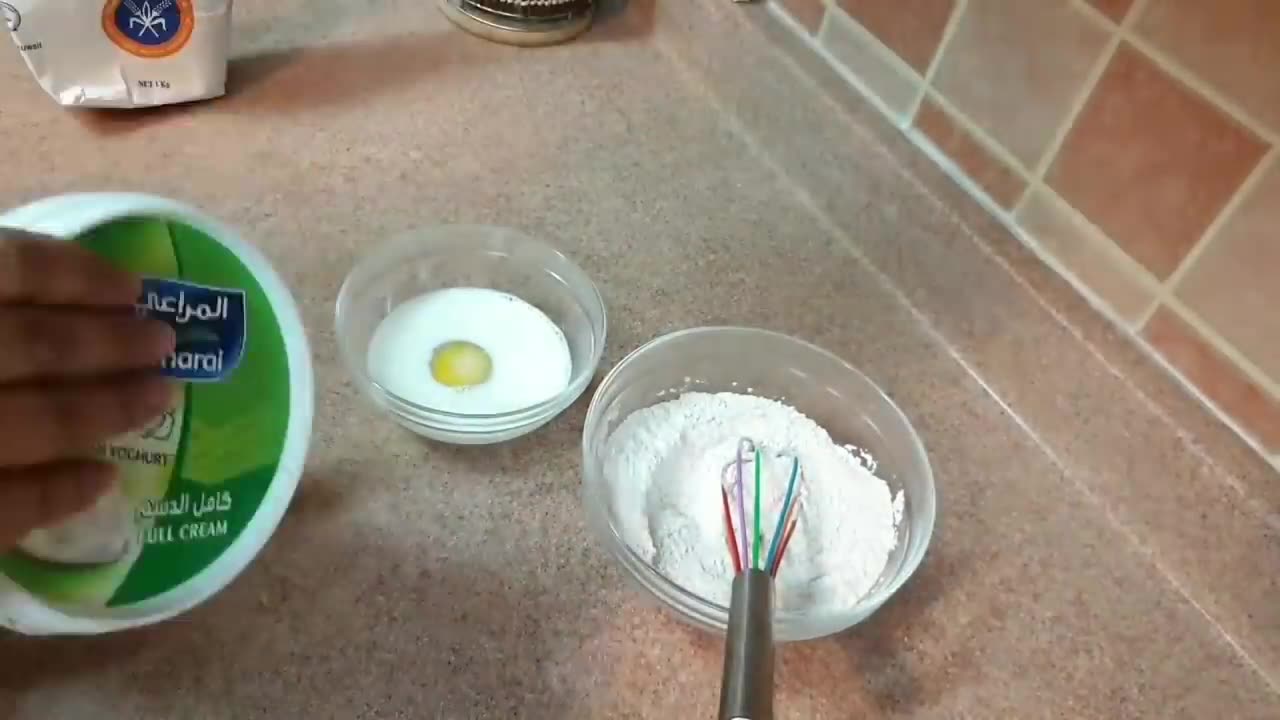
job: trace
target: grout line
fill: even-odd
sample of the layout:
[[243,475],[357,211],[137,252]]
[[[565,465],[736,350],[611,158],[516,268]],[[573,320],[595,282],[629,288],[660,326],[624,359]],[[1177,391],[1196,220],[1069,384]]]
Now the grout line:
[[1046,265],[1067,281],[1077,293],[1084,297],[1090,306],[1125,334],[1133,336],[1133,331],[1128,321],[1119,315],[1118,311],[1091,286],[1071,269],[1064,264],[1049,250],[1042,245],[1037,237],[1017,224],[1010,223],[1005,226]]
[[[1037,238],[1019,224],[1015,217],[1006,214],[984,196],[976,198],[1047,265],[1064,278],[1102,315],[1134,337],[1147,355],[1154,358],[1221,421],[1243,438],[1263,456],[1269,459],[1268,452],[1248,429],[1211,399],[1147,342],[1139,331],[1162,305],[1166,305],[1208,344],[1241,372],[1246,379],[1274,398],[1280,398],[1280,382],[1271,378],[1182,302],[1165,286],[1115,244],[1110,237],[1078,210],[1059,197],[1060,204],[1073,218],[1110,245],[1109,250],[1119,253],[1123,258],[1118,264],[1120,270],[1153,292],[1152,302],[1132,325],[1123,319],[1089,286],[1041,246]],[[927,148],[921,148],[973,196],[982,192],[967,176],[958,177],[948,170],[949,158],[944,164]]]
[[1145,55],[1157,66],[1176,79],[1219,111],[1253,134],[1259,139],[1272,146],[1280,145],[1280,135],[1267,128],[1266,124],[1259,121],[1237,103],[1228,98],[1163,51],[1144,39],[1123,28],[1121,32],[1124,39]]
[[990,194],[975,181],[947,154],[930,138],[914,126],[904,131],[909,140],[948,175],[952,180],[977,201],[985,210],[1003,221],[1007,212]]
[[[1224,482],[1234,489],[1251,508],[1258,509],[1242,484],[1209,453],[1197,436],[1184,428],[1166,411],[1113,364],[1051,302],[1046,299],[1004,259],[988,247],[975,231],[912,173],[901,165],[887,148],[882,147],[869,136],[869,146],[884,156],[896,170],[965,232],[978,248],[999,265],[1047,312],[1078,341],[1118,380],[1139,397],[1149,412],[1164,421],[1201,461],[1218,470]],[[1144,355],[1186,388],[1212,416],[1232,430],[1236,435],[1265,459],[1269,454],[1252,435],[1245,433],[1239,424],[1182,377],[1136,330],[1128,326],[1086,286],[1080,294],[1087,301],[1096,300],[1095,309],[1123,333],[1129,336]],[[1000,208],[948,159],[917,142],[918,134],[905,133],[909,140],[935,162],[946,159],[938,165],[947,173],[984,208],[1020,239],[1030,237],[1028,233],[1015,223],[1012,214]],[[779,52],[795,73],[814,86],[821,96],[825,94],[794,60]],[[1064,200],[1063,205],[1103,237],[1110,237]],[[1264,507],[1259,514],[1269,526],[1280,527]],[[846,120],[857,132],[868,137],[868,131],[858,123]],[[1029,246],[1035,252],[1039,250],[1037,243]],[[1070,282],[1070,275],[1062,275]]]
[[1269,129],[1266,123],[1259,121],[1237,103],[1212,87],[1211,83],[1202,79],[1194,72],[1141,36],[1133,28],[1152,0],[1137,0],[1126,15],[1121,23],[1117,24],[1085,0],[1073,0],[1073,4],[1095,20],[1114,31],[1118,29],[1119,38],[1128,42],[1145,55],[1164,71],[1181,82],[1264,141],[1274,146],[1280,144],[1280,134]]
[[[1002,258],[994,253],[966,223],[912,173],[899,164],[889,150],[868,137],[868,147],[885,157],[896,172],[964,232],[977,248],[998,265],[1105,368],[1140,399],[1148,411],[1166,423],[1193,451],[1201,461],[1218,470],[1219,474],[1268,525],[1273,524],[1263,509],[1259,510],[1237,479],[1204,450],[1195,436],[1185,430],[1167,413],[1099,352],[1069,321]],[[781,176],[800,202],[821,221],[825,228],[879,280],[917,320],[921,326],[1018,424],[1041,449],[1070,476],[1075,477],[1046,443],[991,387],[924,314],[882,270],[869,260],[858,246],[839,227],[800,184],[790,181],[790,176],[743,126],[732,114],[722,113],[735,132],[771,170]],[[1099,503],[1112,521],[1140,548],[1148,555],[1166,577],[1192,605],[1202,612],[1249,664],[1279,693],[1280,688],[1201,605],[1167,572],[1151,550],[1112,514],[1089,488],[1077,479],[1076,484],[1091,498]],[[990,210],[991,202],[982,192],[973,197]],[[865,136],[868,131],[858,123],[850,122],[857,132]],[[812,82],[790,59],[792,71]],[[1008,212],[992,212],[998,219],[1007,220]]]
[[[1154,293],[1151,303],[1131,322],[1119,316],[1108,303],[1019,224],[1017,217],[1035,191],[1053,191],[1043,181],[1043,176],[1114,54],[1122,33],[1116,31],[1094,65],[1076,102],[1034,171],[1028,171],[1018,159],[926,81],[915,105],[900,124],[911,140],[951,178],[1008,228],[1046,264],[1069,283],[1092,307],[1117,326],[1132,333],[1142,342],[1147,342],[1137,333],[1163,304],[1168,305],[1209,344],[1238,368],[1247,379],[1274,396],[1280,397],[1280,386],[1187,307],[1173,297],[1172,292],[1176,284],[1252,188],[1275,162],[1280,150],[1270,149],[1166,283],[1160,283],[1126,253],[1109,235],[1063,198],[1059,201],[1073,216],[1107,243],[1106,250],[1120,254],[1112,267]],[[911,122],[925,96],[936,103],[981,146],[1029,184],[1011,210],[1006,210],[929,138],[915,129]],[[896,116],[851,70],[836,61],[835,66],[891,120]],[[951,35],[966,4],[961,0],[955,7],[927,77],[935,72]],[[1133,23],[1149,0],[1138,0],[1125,18],[1125,24]],[[876,47],[901,62],[899,57],[876,39]],[[820,32],[824,30],[835,7],[827,9]],[[845,16],[844,20],[874,37],[852,18]],[[794,29],[804,29],[785,13],[781,13]],[[1241,428],[1232,418],[1226,423],[1239,433]],[[834,60],[822,47],[824,60]],[[1218,411],[1219,418],[1229,418],[1228,414]],[[812,38],[806,31],[801,36]]]
[[953,121],[972,136],[976,141],[993,155],[996,160],[1007,166],[1012,170],[1023,180],[1029,184],[1033,182],[1033,178],[1020,160],[983,129],[972,121],[958,108],[933,88],[926,87],[926,95],[950,115]]
[[[836,17],[836,8],[829,6],[817,33],[812,35],[776,3],[770,3],[765,7],[773,16],[799,35],[804,42],[846,82],[894,125],[900,129],[904,128],[907,120],[899,119],[897,113],[857,75],[827,49],[822,40],[830,23],[845,22],[857,25],[854,21],[846,16],[843,20]],[[892,53],[885,47],[886,52]],[[913,76],[918,76],[912,71]]]
[[[1159,367],[1164,369],[1177,384],[1209,410],[1211,414],[1234,432],[1265,460],[1274,463],[1280,459],[1280,455],[1268,456],[1269,451],[1258,438],[1246,430],[1242,424],[1220,407],[1218,403],[1210,398],[1177,367],[1143,339],[1138,345],[1146,357]],[[1280,514],[1262,512],[1262,518],[1265,523],[1280,533]],[[1241,488],[1235,486],[1234,477],[1232,484],[1239,493],[1247,498],[1247,493]]]
[[[1280,149],[1273,145],[1256,165],[1172,274],[1163,283],[1156,281],[1106,233],[1064,199],[1061,203],[1109,244],[1108,250],[1113,249],[1132,262],[1112,263],[1113,267],[1155,292],[1153,299],[1132,324],[1122,319],[1087,285],[1061,263],[1018,223],[1017,216],[1036,190],[1051,190],[1042,180],[1118,47],[1150,0],[1137,0],[1119,27],[1082,0],[1076,0],[1076,5],[1089,8],[1094,21],[1106,22],[1113,35],[1092,68],[1078,97],[1033,172],[1029,174],[1015,157],[927,84],[921,98],[926,95],[950,114],[955,121],[989,151],[1030,183],[1009,213],[995,203],[985,191],[930,141],[927,153],[949,176],[980,201],[984,208],[1018,231],[1017,235],[1049,266],[1065,278],[1096,308],[1105,307],[1104,315],[1121,327],[1135,331],[1143,327],[1163,304],[1167,305],[1216,350],[1236,366],[1247,379],[1274,397],[1280,397],[1280,382],[1272,378],[1173,295],[1179,283],[1268,171],[1277,164]],[[922,137],[914,137],[915,145],[920,146]],[[1213,103],[1219,100],[1206,94],[1206,99]],[[1229,105],[1220,109],[1236,114]],[[1233,421],[1228,424],[1239,432],[1239,426]],[[1172,73],[1179,80],[1184,71]]]
[[[1224,482],[1237,492],[1249,507],[1256,510],[1266,524],[1280,532],[1280,514],[1271,513],[1269,509],[1253,500],[1237,478],[1217,462],[1205,448],[1198,437],[1181,426],[1162,407],[1108,360],[1062,313],[1053,303],[1043,298],[1030,283],[1003,258],[990,249],[981,239],[978,234],[953,212],[943,207],[944,211],[967,232],[975,244],[999,265],[1078,341],[1116,378],[1138,396],[1150,412],[1165,422],[1199,459],[1219,472]],[[1188,391],[1211,415],[1230,429],[1253,450],[1265,459],[1268,452],[1252,434],[1246,432],[1236,420],[1207,398],[1200,389],[1192,384],[1158,352],[1136,330],[1126,327],[1104,302],[1097,307],[1101,314],[1130,338],[1142,353]],[[1021,239],[1030,235],[1024,229],[1010,222],[1005,228]],[[1088,300],[1092,290],[1086,287],[1082,294]],[[1006,220],[997,215],[997,219]]]
[[[1218,470],[1224,481],[1254,509],[1256,505],[1238,480],[1215,460],[1196,435],[1186,430],[1166,411],[1113,364],[1049,301],[1040,295],[1005,259],[994,253],[967,224],[917,178],[897,161],[887,148],[882,147],[871,138],[870,145],[886,157],[894,168],[963,230],[978,247],[998,264],[1045,310],[1078,341],[1117,379],[1139,397],[1149,412],[1164,421],[1201,461]],[[1131,338],[1142,353],[1182,386],[1215,418],[1229,428],[1264,459],[1270,458],[1266,449],[1232,417],[1211,401],[1150,345],[1136,329],[1125,322],[1089,288],[1069,273],[1064,273],[1054,258],[1045,263],[1075,287],[1083,298],[1116,327]],[[906,136],[977,202],[1042,259],[1053,258],[1017,224],[1015,214],[1001,208],[948,158],[930,144],[920,143],[920,133],[906,132]],[[844,77],[852,79],[855,90],[868,94],[854,75],[837,62],[805,32],[801,35]],[[779,51],[778,55],[801,77],[825,97],[825,93],[795,61]],[[1064,199],[1061,203],[1080,221],[1114,244],[1110,237]],[[894,114],[873,94],[869,94],[874,106],[892,122]],[[1180,314],[1194,329],[1205,324],[1182,306]],[[1272,515],[1265,508],[1258,512],[1267,524],[1280,529]],[[1135,18],[1147,0],[1137,0],[1127,19]],[[866,137],[868,131],[858,123],[846,120],[858,132]],[[1151,314],[1161,304],[1158,296],[1152,303]],[[774,9],[795,29],[801,27]],[[1280,455],[1276,455],[1276,467],[1280,470]],[[1257,664],[1245,654],[1251,664]]]
[[1094,22],[1098,23],[1111,31],[1124,27],[1133,25],[1152,0],[1137,0],[1133,3],[1120,21],[1114,20],[1087,0],[1071,0],[1072,4],[1091,18]]
[[[1211,401],[1148,343],[1145,338],[1127,323],[1089,287],[1069,272],[1026,231],[1016,221],[1015,214],[1003,209],[949,158],[930,142],[921,142],[923,133],[905,132],[906,137],[976,201],[1049,266],[1069,282],[1082,297],[1113,325],[1131,338],[1140,351],[1191,393],[1212,416],[1228,427],[1260,456],[1268,457],[1266,449],[1233,418]],[[873,146],[889,159],[896,170],[964,230],[978,247],[998,264],[1079,342],[1116,378],[1137,395],[1150,412],[1163,420],[1188,447],[1204,462],[1220,470],[1226,482],[1248,502],[1250,498],[1238,481],[1206,451],[1197,437],[1183,428],[1159,405],[1094,347],[1050,302],[1046,300],[1003,258],[991,250],[970,227],[916,177],[900,165],[887,150],[873,142]],[[1061,203],[1077,220],[1114,245],[1109,235],[1063,199]],[[1133,260],[1138,276],[1148,286],[1160,291],[1161,287],[1154,277],[1144,277],[1144,270]],[[813,79],[783,54],[794,71],[813,85]],[[1193,318],[1187,321],[1194,328],[1203,324],[1183,306],[1184,314]],[[1263,510],[1260,514],[1269,526],[1274,524],[1270,514]],[[868,132],[857,123],[851,123],[860,133]],[[1152,307],[1161,305],[1157,296]],[[1116,246],[1114,251],[1125,253]],[[884,113],[883,105],[876,105]],[[892,113],[885,113],[892,120]]]
[[[735,130],[770,169],[781,177],[804,207],[817,218],[826,231],[843,246],[907,309],[927,335],[943,349],[1008,416],[1066,478],[1070,479],[1075,488],[1100,510],[1110,526],[1126,538],[1137,551],[1146,557],[1179,596],[1200,614],[1243,662],[1264,681],[1273,693],[1280,693],[1280,685],[1222,624],[1163,563],[1155,550],[1115,513],[1111,506],[1080,478],[1080,473],[1067,465],[1035,428],[1007,403],[930,320],[882,270],[869,260],[857,245],[817,203],[812,196],[766,153],[752,135],[735,120]],[[973,232],[916,178],[896,164],[896,169],[941,210],[964,228],[979,247],[985,247]],[[1025,281],[1017,276],[1007,264],[1001,265],[1027,289]],[[1103,365],[1123,379],[1115,368],[1103,360]],[[1125,380],[1139,397],[1146,397],[1129,381]],[[1055,312],[1050,312],[1060,323],[1064,320]],[[1031,291],[1032,295],[1047,307],[1039,295]],[[1083,343],[1099,358],[1092,346]]]
[[[1076,121],[1091,97],[1121,41],[1121,31],[1108,19],[1106,28],[1111,34],[1103,48],[1086,75],[1085,79],[1070,108],[1043,151],[1032,172],[1032,176],[1037,183],[1042,181],[1059,153]],[[1131,9],[1128,17],[1133,17],[1143,4],[1143,0],[1138,0]],[[1030,194],[1028,192],[1014,209],[1019,211]]]
[[[735,116],[726,113],[723,104],[710,94],[711,101],[721,112],[721,116],[767,166],[784,179],[797,197],[850,252],[855,255],[921,324],[923,328],[1009,415],[1089,500],[1097,504],[1110,524],[1122,533],[1156,568],[1182,599],[1198,611],[1250,669],[1260,677],[1273,693],[1280,693],[1280,685],[1214,616],[1192,596],[1191,591],[1178,580],[1149,546],[1112,511],[1057,455],[1048,445],[984,380],[886,274],[868,260],[858,247],[817,204],[809,192],[790,178]],[[889,149],[876,141],[870,130],[845,115],[838,115],[860,136],[871,151],[880,154],[901,177],[962,231],[977,248],[1000,266],[1044,310],[1088,351],[1109,373],[1138,398],[1150,413],[1165,423],[1199,460],[1217,471],[1216,475],[1238,495],[1244,505],[1270,527],[1280,531],[1280,517],[1250,496],[1238,479],[1210,454],[1197,436],[1183,428],[1171,415],[1113,364],[1050,302],[1042,296],[1008,262],[993,251],[972,228],[914,174],[900,163]],[[775,49],[774,54],[827,102],[839,109],[839,105],[787,53]],[[1156,361],[1163,362],[1148,345],[1139,341],[1138,346]],[[1265,452],[1250,440],[1251,445],[1265,457]],[[1207,408],[1217,415],[1217,408],[1210,404]]]
[[[1016,217],[1036,191],[1054,192],[1042,180],[1103,73],[1120,41],[1117,25],[1083,0],[1074,0],[1079,6],[1087,8],[1092,21],[1105,23],[1104,27],[1111,35],[1088,73],[1080,91],[1063,121],[1034,169],[1029,169],[1016,157],[930,84],[943,50],[936,55],[912,116],[926,97],[938,105],[983,148],[1028,183],[1013,207],[1007,210],[996,202],[937,146],[923,134],[913,137],[917,145],[927,142],[932,151],[926,153],[970,194],[979,196],[985,209],[1001,218],[1007,226],[1021,228]],[[1121,272],[1155,294],[1151,309],[1139,316],[1138,327],[1160,301],[1160,283],[1135,261],[1106,233],[1064,199],[1059,198],[1062,205],[1107,243],[1106,250],[1113,251],[1124,259],[1116,264]],[[1033,248],[1042,259],[1051,258],[1050,266],[1060,274],[1074,278],[1073,286],[1078,290],[1087,289],[1091,300],[1100,301],[1100,297],[1064,266],[1046,249],[1037,242],[1027,243],[1031,233],[1022,233],[1024,242]],[[1125,22],[1133,22],[1148,0],[1138,0],[1125,18]],[[1131,323],[1112,313],[1105,302],[1100,303],[1108,309],[1106,316],[1123,328],[1131,328]],[[945,38],[952,32],[959,12],[954,10]],[[1090,302],[1097,308],[1099,302]]]
[[[830,23],[840,23],[848,27],[845,29],[863,43],[868,51],[904,75],[915,84],[922,87],[923,80],[919,72],[899,56],[873,33],[862,25],[836,5],[828,5],[824,17],[823,30]],[[840,61],[821,43],[817,43],[820,56],[837,68],[846,79],[852,82],[859,91],[875,100],[878,108],[890,118],[895,126],[902,129],[910,126],[914,108],[911,104],[900,113],[892,110],[852,69],[847,67]]]
[[1247,379],[1275,399],[1280,399],[1280,383],[1272,379],[1232,344],[1218,334],[1214,328],[1174,295],[1163,298],[1163,302],[1218,352],[1236,366]]
[[[1127,334],[1133,335],[1133,329],[1128,321],[1120,316],[1112,306],[1072,270],[1064,264],[1031,233],[1019,224],[1013,212],[1003,208],[947,155],[924,134],[913,130],[907,137],[953,180],[1037,256],[1039,260],[1068,282],[1077,293],[1081,295],[1092,308]],[[1152,277],[1073,207],[1059,198],[1059,202],[1072,216],[1086,223],[1086,229],[1099,235],[1099,239],[1109,244],[1103,252],[1114,252],[1122,255],[1123,271],[1153,294],[1153,303],[1160,284]]]
[[[797,31],[800,35],[805,36],[817,37],[822,31],[834,8],[834,0],[815,0],[823,9],[823,14],[818,26],[812,33],[793,16],[786,6],[786,0],[760,0],[759,4],[763,4],[775,17],[785,19],[789,28]],[[736,3],[746,3],[753,2],[753,0],[731,0]]]
[[1167,294],[1162,287],[1155,297],[1155,301],[1135,320],[1135,330],[1141,330],[1151,319],[1158,311],[1161,305],[1168,301],[1171,295]]
[[775,18],[781,19],[794,30],[798,31],[801,37],[813,40],[815,44],[821,44],[819,39],[825,36],[826,30],[834,15],[833,6],[829,5],[826,0],[818,0],[824,9],[822,17],[817,28],[811,33],[789,14],[778,0],[771,0],[767,6]]
[[1118,24],[1122,34],[1127,33],[1137,22],[1139,17],[1146,13],[1148,7],[1156,0],[1135,0],[1131,5],[1127,13]]
[[[1091,20],[1103,26],[1113,32],[1115,31],[1119,23],[1086,0],[1070,0],[1072,5],[1089,16]],[[1126,19],[1134,14],[1132,5],[1122,20]]]
[[1162,303],[1161,295],[1157,292],[1148,305],[1135,319],[1132,327],[1130,328],[1132,332],[1139,333],[1146,324],[1159,309]]
[[[1162,286],[1160,281],[1129,255],[1099,226],[1050,187],[1042,182],[1036,184],[1036,190],[1052,195],[1061,209],[1067,213],[1072,221],[1080,225],[1097,240],[1103,244],[1107,253],[1115,256],[1120,271],[1152,293],[1154,302],[1158,302],[1162,293]],[[1012,220],[1017,224],[1016,212]],[[1128,326],[1128,322],[1121,325]]]
[[1211,414],[1243,439],[1251,447],[1280,470],[1280,454],[1269,456],[1268,451],[1254,434],[1207,395],[1146,340],[1138,331],[1164,303],[1250,381],[1274,397],[1280,397],[1280,387],[1214,331],[1189,308],[1164,292],[1163,286],[1139,264],[1130,258],[1085,216],[1064,200],[1060,200],[1061,207],[1110,245],[1109,249],[1121,255],[1120,268],[1154,293],[1150,304],[1133,326],[1123,318],[1090,286],[1041,245],[1037,237],[1020,225],[1012,215],[1007,214],[946,156],[930,143],[927,147],[916,144],[955,181],[996,218],[1043,262],[1064,279],[1100,314],[1135,340],[1145,355],[1171,375],[1180,386],[1208,409]]
[[[1132,322],[1120,317],[1093,289],[1060,262],[1018,223],[1017,216],[1036,190],[1052,191],[1043,181],[1043,177],[1120,43],[1121,32],[1116,32],[1093,66],[1083,89],[1033,174],[1011,153],[926,82],[914,109],[902,126],[914,143],[987,210],[1009,227],[1037,256],[1071,284],[1091,305],[1119,327],[1137,333],[1163,304],[1170,306],[1216,350],[1231,362],[1252,382],[1273,396],[1280,397],[1280,386],[1189,309],[1173,298],[1172,291],[1177,282],[1209,243],[1236,208],[1274,162],[1280,150],[1272,149],[1259,162],[1175,272],[1165,283],[1159,282],[1126,253],[1111,237],[1065,199],[1060,199],[1063,206],[1108,244],[1107,250],[1113,250],[1127,260],[1113,263],[1113,267],[1154,293],[1152,301]],[[910,121],[925,97],[936,103],[981,146],[1028,183],[1011,211],[1000,205],[930,139],[915,130]],[[1133,22],[1148,0],[1138,0],[1126,17],[1125,23]],[[951,33],[961,9],[966,6],[962,2],[957,4],[948,25]],[[935,71],[942,54],[941,47],[930,67],[930,76]],[[1226,423],[1239,433],[1241,427],[1233,420]],[[892,118],[893,113],[880,106],[880,111]],[[1229,417],[1226,413],[1218,412],[1219,417]],[[886,52],[893,52],[881,44]]]
[[1234,216],[1239,206],[1247,200],[1261,180],[1273,168],[1280,167],[1280,149],[1273,147],[1255,166],[1249,175],[1172,274],[1160,285],[1155,304],[1139,318],[1138,327],[1144,326],[1158,310],[1161,304],[1166,305],[1197,332],[1211,347],[1229,361],[1251,382],[1258,386],[1274,398],[1280,398],[1280,378],[1272,378],[1219,333],[1178,297],[1175,290],[1213,241],[1220,235],[1227,222]]
[[[895,165],[899,172],[965,232],[978,248],[995,262],[1100,363],[1109,372],[1140,399],[1149,412],[1165,422],[1200,460],[1216,470],[1222,478],[1266,524],[1280,532],[1280,516],[1253,500],[1240,481],[1210,455],[1197,436],[1184,428],[1166,411],[1131,380],[1091,343],[1052,302],[1046,299],[1002,257],[994,252],[967,223],[952,211],[917,178],[899,165]],[[1269,452],[1257,439],[1188,380],[1145,340],[1143,336],[1127,326],[1087,285],[1074,283],[1071,273],[1060,273],[1100,314],[1131,339],[1144,356],[1163,369],[1215,418],[1227,427],[1265,460]],[[1056,260],[1034,242],[1026,242],[1031,236],[982,192],[974,192],[973,181],[957,171],[953,179],[1010,231],[1042,258],[1051,269],[1059,270]],[[927,156],[937,159],[927,149],[918,145]],[[940,167],[946,172],[947,164],[940,163]]]
[[922,86],[918,95],[908,108],[906,116],[913,120],[925,98],[929,93],[935,76],[963,15],[967,9],[967,0],[956,0],[943,31],[936,49],[924,76]]
[[1168,295],[1174,295],[1184,277],[1210,244],[1222,233],[1225,226],[1236,214],[1239,207],[1250,198],[1255,188],[1275,165],[1280,150],[1273,146],[1263,156],[1206,229],[1200,238],[1162,285]]
[[911,77],[923,83],[923,78],[917,70],[903,59],[891,48],[872,32],[838,6],[833,5],[828,7],[827,16],[835,15],[838,19],[833,22],[841,22],[851,27],[853,31],[867,41],[871,50],[883,59]]

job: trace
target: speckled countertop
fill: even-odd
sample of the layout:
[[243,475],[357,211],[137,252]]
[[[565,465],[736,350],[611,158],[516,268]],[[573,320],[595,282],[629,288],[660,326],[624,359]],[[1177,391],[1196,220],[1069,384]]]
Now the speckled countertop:
[[0,635],[0,718],[712,718],[720,669],[720,644],[646,606],[589,539],[578,504],[578,443],[586,400],[530,439],[483,451],[425,445],[374,416],[343,375],[331,330],[331,306],[346,268],[378,240],[424,222],[475,221],[515,225],[555,241],[597,278],[612,313],[606,365],[651,336],[700,323],[754,324],[795,334],[840,352],[888,390],[920,429],[936,468],[942,508],[933,546],[916,578],[868,624],[837,638],[783,648],[778,660],[780,718],[1280,718],[1280,480],[863,105],[776,29],[765,9],[715,0],[634,0],[577,43],[533,53],[494,46],[460,34],[422,0],[245,0],[238,3],[232,95],[216,102],[155,112],[105,115],[62,111],[47,101],[12,51],[0,51],[0,202],[7,205],[68,189],[139,189],[186,199],[243,228],[277,263],[299,298],[316,353],[319,414],[305,484],[278,535],[250,569],[221,595],[177,622],[105,638],[40,640]]

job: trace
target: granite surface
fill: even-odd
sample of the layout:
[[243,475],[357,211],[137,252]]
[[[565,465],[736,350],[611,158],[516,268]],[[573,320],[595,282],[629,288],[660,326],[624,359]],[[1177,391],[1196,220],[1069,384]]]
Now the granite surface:
[[495,46],[454,31],[430,4],[415,0],[245,0],[238,3],[231,94],[220,101],[144,113],[64,112],[45,98],[13,52],[0,52],[3,205],[71,189],[140,189],[185,199],[240,227],[274,260],[298,296],[314,347],[318,387],[316,429],[305,482],[278,535],[242,577],[203,607],[164,625],[102,638],[32,639],[0,634],[0,718],[713,718],[720,672],[720,641],[684,627],[642,601],[588,535],[578,503],[578,446],[587,398],[533,437],[484,451],[425,444],[384,422],[361,401],[340,366],[331,326],[332,302],[348,267],[381,239],[424,223],[473,221],[515,225],[557,243],[597,279],[611,312],[606,367],[644,340],[678,328],[711,323],[751,324],[795,334],[844,355],[888,391],[921,431],[938,477],[941,516],[930,552],[913,581],[871,621],[841,636],[782,648],[778,662],[779,718],[1280,718],[1280,478],[1192,400],[773,23],[767,9],[711,0],[636,0],[610,8],[595,30],[569,46],[529,52]]

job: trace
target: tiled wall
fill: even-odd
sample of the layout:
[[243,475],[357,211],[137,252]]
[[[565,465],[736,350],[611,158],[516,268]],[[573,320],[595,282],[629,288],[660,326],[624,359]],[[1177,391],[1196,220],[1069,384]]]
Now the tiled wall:
[[774,0],[776,6],[873,102],[1026,238],[1038,252],[1114,319],[1136,333],[1265,453],[1280,460],[1280,149],[1280,0]]

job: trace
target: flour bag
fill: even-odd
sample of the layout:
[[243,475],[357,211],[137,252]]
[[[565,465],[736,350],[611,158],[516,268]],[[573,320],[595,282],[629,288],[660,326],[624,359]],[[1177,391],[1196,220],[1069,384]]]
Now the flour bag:
[[45,91],[63,106],[130,108],[170,104],[216,97],[224,94],[229,41],[232,0],[0,0],[0,11],[26,63]]

